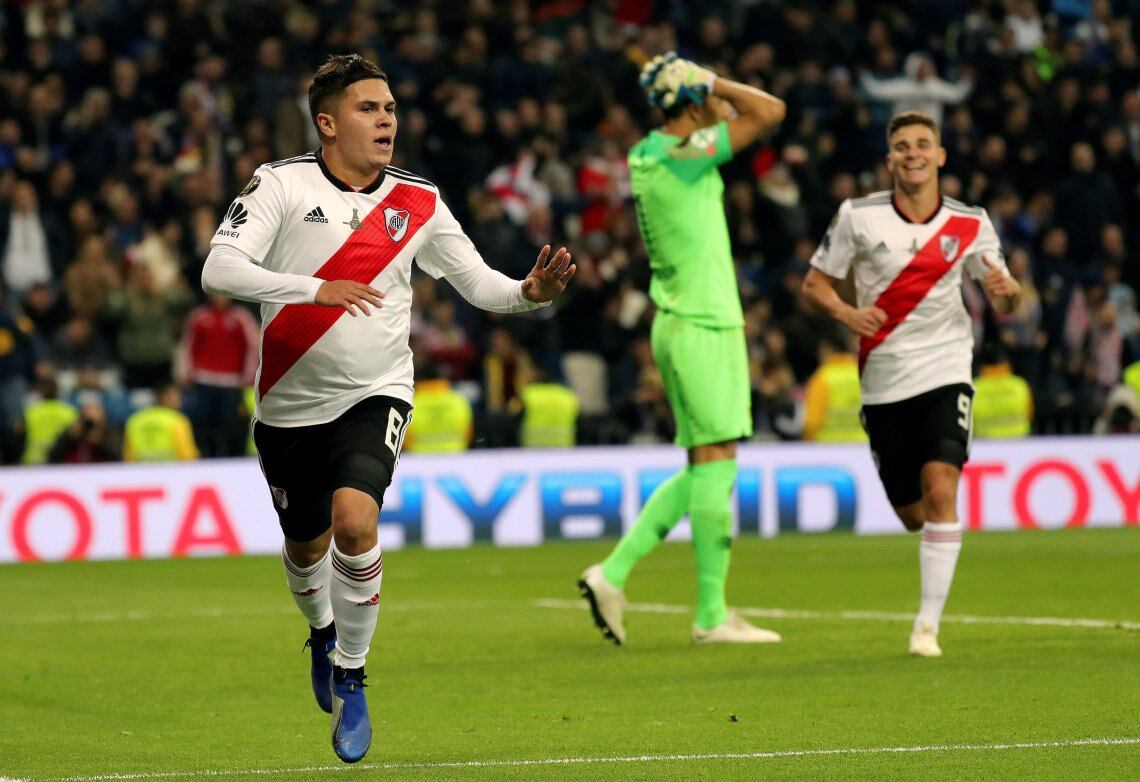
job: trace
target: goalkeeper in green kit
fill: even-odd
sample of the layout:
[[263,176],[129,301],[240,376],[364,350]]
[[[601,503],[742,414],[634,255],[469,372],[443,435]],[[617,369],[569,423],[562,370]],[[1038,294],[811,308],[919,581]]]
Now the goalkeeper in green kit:
[[637,216],[652,269],[650,295],[657,308],[651,335],[652,348],[676,423],[676,443],[688,452],[688,466],[657,487],[631,528],[604,562],[588,567],[577,584],[603,634],[618,645],[627,641],[622,619],[625,582],[634,565],[656,547],[686,513],[690,516],[698,582],[697,608],[692,634],[696,642],[766,643],[780,641],[778,633],[754,627],[726,607],[725,590],[732,536],[730,497],[736,477],[736,441],[751,435],[750,387],[742,313],[723,203],[723,183],[717,167],[780,123],[786,114],[784,102],[760,90],[719,76],[670,52],[645,64],[640,80],[651,104],[663,110],[666,123],[631,148],[628,159]]

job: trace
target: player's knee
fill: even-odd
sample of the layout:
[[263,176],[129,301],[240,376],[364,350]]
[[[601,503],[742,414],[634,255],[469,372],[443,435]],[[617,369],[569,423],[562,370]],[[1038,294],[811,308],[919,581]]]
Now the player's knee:
[[332,523],[334,536],[338,549],[348,554],[361,553],[375,546],[377,538],[378,506],[374,499],[366,493],[359,490],[348,488],[341,488],[334,493],[332,505]]
[[[927,515],[934,515],[941,516],[953,511],[956,505],[957,493],[956,482],[945,476],[937,476],[924,482],[923,492],[925,504],[927,508]],[[927,520],[940,520],[931,518]]]
[[376,547],[378,539],[375,524],[370,529],[360,525],[345,525],[336,529],[334,536],[337,550],[346,555],[353,556],[365,553]]

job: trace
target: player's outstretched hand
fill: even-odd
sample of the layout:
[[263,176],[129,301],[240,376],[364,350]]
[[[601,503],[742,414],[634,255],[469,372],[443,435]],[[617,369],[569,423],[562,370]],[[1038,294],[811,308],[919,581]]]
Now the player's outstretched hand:
[[551,247],[547,244],[539,253],[534,267],[522,284],[522,292],[524,297],[533,302],[540,303],[551,301],[563,292],[576,270],[576,265],[571,263],[571,254],[563,247],[547,262]]
[[861,336],[871,337],[875,335],[887,320],[887,313],[876,305],[852,310],[844,320],[845,325]]
[[1008,272],[988,256],[983,256],[983,261],[989,269],[982,281],[985,291],[993,298],[1004,298],[1014,296],[1020,292],[1020,285]]
[[365,284],[350,280],[330,280],[322,283],[317,292],[315,299],[315,303],[322,306],[341,307],[355,318],[358,310],[368,317],[371,313],[368,303],[379,310],[382,306],[381,300],[385,297],[383,293]]

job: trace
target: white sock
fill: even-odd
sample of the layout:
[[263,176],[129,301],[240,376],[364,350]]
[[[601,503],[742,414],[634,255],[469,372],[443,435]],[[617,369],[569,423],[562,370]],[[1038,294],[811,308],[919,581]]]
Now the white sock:
[[377,624],[382,573],[382,556],[379,542],[374,548],[360,555],[352,556],[344,554],[337,549],[334,541],[331,547],[332,573],[332,607],[337,629],[337,641],[333,659],[334,664],[343,668],[359,668],[364,666],[366,656]]
[[960,522],[941,523],[927,522],[922,527],[920,547],[921,599],[920,611],[915,621],[916,630],[920,624],[927,624],[937,634],[942,613],[949,592],[962,542],[963,528]]
[[282,557],[288,585],[296,604],[312,628],[323,629],[333,622],[333,612],[330,594],[330,584],[332,569],[328,552],[319,562],[307,567],[302,567],[293,562],[284,546],[282,546]]

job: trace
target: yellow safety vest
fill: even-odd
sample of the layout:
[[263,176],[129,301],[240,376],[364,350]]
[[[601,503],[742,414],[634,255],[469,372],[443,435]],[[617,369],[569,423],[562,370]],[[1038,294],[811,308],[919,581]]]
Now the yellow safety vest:
[[1140,400],[1140,360],[1125,368],[1123,375],[1123,383],[1131,389]]
[[46,464],[50,450],[60,436],[78,417],[78,411],[68,403],[55,399],[45,399],[28,407],[25,413],[26,445],[21,461],[25,464]]
[[198,459],[198,452],[193,439],[192,428],[188,418],[180,412],[164,406],[153,406],[132,414],[128,419],[125,428],[124,457],[125,461],[157,462]]
[[975,394],[973,402],[974,433],[977,438],[996,439],[1021,438],[1029,435],[1032,416],[1032,396],[1028,383],[1023,379],[1011,373],[1008,368],[986,367],[974,382]]
[[809,439],[821,442],[861,442],[868,439],[860,421],[861,399],[860,381],[856,359],[846,353],[832,357],[818,368],[808,382],[807,397],[807,428],[815,428],[814,432],[806,432]]
[[579,400],[571,389],[555,383],[531,383],[524,388],[521,394],[523,405],[523,416],[520,438],[522,446],[547,448],[570,447],[576,445],[576,425],[579,412]]
[[455,453],[465,451],[469,445],[472,428],[472,411],[470,403],[463,395],[451,389],[447,382],[430,380],[418,382],[413,399],[414,415],[408,432],[406,446],[408,450],[419,453]]

